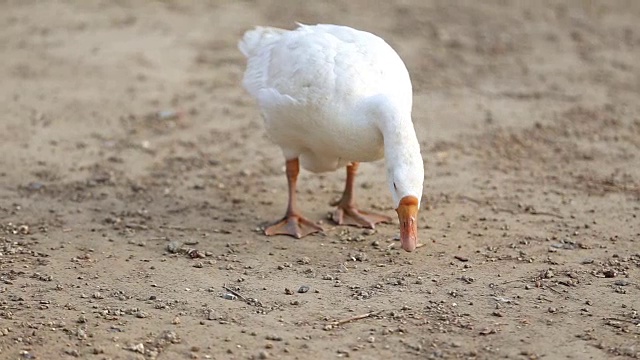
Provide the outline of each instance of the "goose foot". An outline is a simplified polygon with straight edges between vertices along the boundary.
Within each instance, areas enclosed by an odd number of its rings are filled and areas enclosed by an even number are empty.
[[[339,225],[347,225],[374,229],[376,223],[388,223],[392,221],[391,217],[362,210],[359,210],[354,207],[343,206],[339,205],[332,215],[332,220]]]
[[[386,223],[391,222],[392,218],[387,216],[357,209],[355,204],[354,195],[354,188],[355,176],[360,163],[357,162],[353,162],[346,167],[347,178],[346,179],[345,188],[341,199],[331,204],[333,206],[337,206],[337,207],[332,216],[332,220],[339,225],[348,225],[373,229],[377,223]]]
[[[291,214],[286,216],[280,221],[270,226],[265,229],[265,235],[269,236],[278,235],[288,235],[299,239],[310,234],[323,231],[322,227],[307,219],[299,215]]]

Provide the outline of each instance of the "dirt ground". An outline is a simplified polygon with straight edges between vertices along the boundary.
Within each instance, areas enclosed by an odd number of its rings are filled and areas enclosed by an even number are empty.
[[[277,0],[253,1],[69,1],[3,0],[0,5],[0,359],[327,359],[345,357],[360,359],[635,359],[640,358],[640,26],[639,1],[353,1],[300,2]],[[375,231],[333,226],[326,218],[342,189],[345,172],[300,175],[300,206],[311,219],[324,220],[325,234],[301,239],[262,236],[259,228],[283,215],[287,193],[281,151],[266,139],[256,106],[239,84],[246,63],[235,46],[243,31],[257,24],[290,27],[296,22],[345,24],[377,33],[395,47],[408,65],[414,85],[414,118],[426,166],[424,206],[419,218],[422,247],[410,254],[399,250],[397,224],[379,225]],[[358,190],[359,204],[394,216],[383,163],[361,165]]]

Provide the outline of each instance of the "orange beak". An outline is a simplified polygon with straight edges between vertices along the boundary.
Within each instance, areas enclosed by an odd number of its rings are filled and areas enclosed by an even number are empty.
[[[401,247],[408,252],[412,252],[417,246],[417,226],[418,204],[418,199],[412,196],[406,196],[401,199],[399,206],[396,210],[397,212],[400,225],[400,235]]]

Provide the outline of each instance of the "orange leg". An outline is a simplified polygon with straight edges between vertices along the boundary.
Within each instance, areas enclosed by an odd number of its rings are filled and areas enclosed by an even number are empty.
[[[346,167],[347,175],[345,187],[342,197],[340,200],[332,204],[337,207],[332,217],[335,222],[340,225],[351,225],[361,227],[374,228],[376,223],[385,222],[390,222],[393,218],[383,215],[369,212],[357,209],[354,198],[354,183],[355,177],[359,164],[358,162],[354,162]]]
[[[297,212],[296,203],[296,191],[297,179],[299,172],[299,163],[298,158],[286,161],[286,172],[288,183],[289,198],[286,213],[283,219],[265,229],[265,234],[269,236],[276,235],[288,235],[296,238],[300,238],[313,233],[324,231],[320,226],[302,216]]]

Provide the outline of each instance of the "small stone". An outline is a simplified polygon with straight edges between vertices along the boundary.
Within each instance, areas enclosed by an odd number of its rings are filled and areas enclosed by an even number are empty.
[[[339,349],[335,352],[337,352],[338,356],[343,357],[350,357],[350,355],[349,351],[340,349]]]
[[[175,325],[177,325],[181,323],[181,319],[177,316],[172,320],[172,324]]]
[[[189,249],[187,253],[189,257],[193,259],[200,258],[205,258],[206,256],[203,252],[197,249]]]
[[[237,298],[237,296],[233,294],[229,293],[225,293],[223,296],[224,299],[229,300],[236,300]]]
[[[93,294],[93,298],[96,299],[103,299],[104,297],[100,292],[96,292]]]
[[[611,269],[607,269],[603,271],[603,275],[607,278],[612,278],[617,276],[617,272],[615,270]]]
[[[144,354],[145,350],[145,348],[143,344],[142,343],[138,343],[138,344],[132,346],[128,348],[128,350],[142,354]]]
[[[36,191],[41,189],[45,186],[43,183],[37,182],[29,182],[31,183],[27,184],[27,189],[31,191]]]
[[[299,293],[307,293],[310,289],[310,287],[306,285],[303,285],[299,287],[297,291]]]
[[[288,288],[284,288],[286,289],[284,291],[286,295],[292,295],[294,294],[293,291]]]
[[[80,355],[79,351],[76,349],[66,349],[65,352],[68,355],[75,357],[79,357]]]
[[[548,310],[549,313],[556,313],[558,311],[557,308],[553,307],[549,307]]]
[[[625,294],[627,293],[627,290],[620,286],[616,286],[614,290],[616,293]]]
[[[374,336],[370,336],[367,338],[367,342],[372,343],[376,342],[375,341],[375,337]]]
[[[261,352],[260,350],[259,356],[258,354],[259,359],[268,359],[270,355],[269,354],[267,351],[263,350]]]
[[[468,284],[469,284],[473,283],[475,280],[475,278],[468,276],[464,275],[459,279]]]
[[[29,226],[27,225],[20,225],[18,228],[18,233],[22,234],[23,235],[28,235],[30,233]]]
[[[309,257],[303,257],[298,260],[298,262],[299,264],[306,265],[310,264],[311,261]]]
[[[363,262],[368,260],[368,258],[367,254],[363,252],[359,252],[352,257],[357,261]]]
[[[176,241],[171,241],[167,246],[166,248],[169,253],[175,253],[179,252],[182,246],[182,245],[180,242]]]

